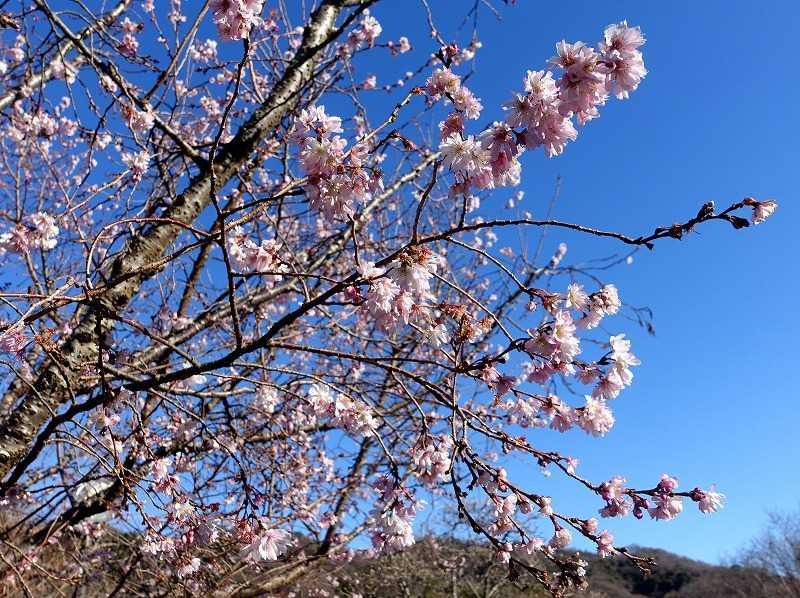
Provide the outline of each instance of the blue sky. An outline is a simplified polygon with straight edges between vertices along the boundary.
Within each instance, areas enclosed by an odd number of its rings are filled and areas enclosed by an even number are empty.
[[[800,8],[794,2],[612,2],[543,3],[522,1],[512,8],[500,4],[501,23],[484,10],[479,19],[482,48],[468,86],[482,99],[485,108],[481,121],[501,117],[499,107],[520,84],[525,70],[542,68],[560,39],[596,43],[605,25],[624,19],[641,26],[649,40],[643,49],[649,74],[629,101],[611,101],[560,157],[548,161],[540,151],[523,156],[524,207],[543,217],[557,175],[564,179],[554,217],[637,235],[690,217],[710,198],[723,207],[748,195],[779,201],[777,216],[759,227],[736,231],[723,223],[710,223],[682,241],[663,240],[653,252],[639,251],[632,265],[614,270],[607,278],[619,286],[623,300],[655,311],[656,336],[651,338],[623,319],[613,324],[634,340],[634,351],[642,360],[633,385],[615,403],[616,427],[605,439],[588,439],[578,434],[542,436],[542,445],[552,442],[581,458],[580,472],[597,481],[620,473],[640,488],[654,484],[662,471],[677,475],[684,489],[716,483],[728,497],[726,509],[713,516],[702,516],[692,505],[674,522],[615,521],[608,524],[620,543],[656,546],[710,562],[731,555],[764,526],[766,510],[798,507],[800,444],[793,415],[798,398],[793,372],[797,366],[798,246],[796,193],[800,185],[796,141],[800,128],[800,88],[793,59],[800,22]],[[407,35],[418,49],[433,49],[422,14],[403,0],[385,3],[373,11],[384,26],[384,40]],[[553,479],[544,480],[533,464],[519,465],[512,472],[552,495],[563,510],[589,517],[597,507],[596,500]],[[549,231],[551,249],[562,239],[569,244],[568,264],[625,250],[617,244]],[[468,2],[446,1],[431,3],[445,37],[452,38]],[[496,198],[498,211],[506,199],[500,191]]]

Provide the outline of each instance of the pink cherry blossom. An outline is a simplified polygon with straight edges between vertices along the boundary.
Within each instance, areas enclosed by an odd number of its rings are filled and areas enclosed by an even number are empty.
[[[571,544],[572,540],[572,533],[567,529],[562,527],[556,531],[548,543],[551,548],[558,550],[563,550]]]
[[[218,32],[221,38],[225,40],[237,40],[247,37],[253,27],[261,23],[260,15],[264,0],[212,0],[211,9]]]
[[[255,561],[259,560],[270,561],[276,561],[286,550],[293,543],[291,534],[286,530],[274,528],[276,529],[267,529],[255,537],[252,542],[241,550],[241,557],[245,560]]]
[[[613,546],[614,541],[614,537],[609,531],[604,531],[597,537],[597,553],[602,559],[615,553],[615,550]]]
[[[589,297],[581,285],[572,282],[568,287],[565,299],[565,307],[583,312],[587,307],[589,303]]]
[[[754,224],[758,224],[762,223],[774,213],[777,208],[777,202],[770,200],[764,200],[766,201],[756,202],[753,207],[752,222]]]
[[[631,92],[636,90],[641,80],[647,73],[644,64],[642,55],[638,48],[645,43],[645,39],[638,27],[629,27],[626,21],[608,26],[604,32],[604,39],[598,46],[602,53],[603,59],[609,71],[606,86],[609,92],[613,93],[620,99],[627,98]]]
[[[449,436],[445,436],[437,440],[432,440],[424,439],[417,445],[413,448],[412,459],[415,469],[416,474],[426,485],[432,485],[442,478],[451,465],[452,441]]]
[[[699,488],[695,488],[690,492],[692,500],[698,503],[699,510],[703,513],[713,513],[724,507],[724,501],[725,495],[717,492],[712,484],[711,490],[705,491]]]
[[[491,153],[483,147],[483,145],[472,136],[464,138],[454,134],[443,141],[439,148],[442,153],[444,164],[454,172],[465,177],[476,176],[483,172],[491,172],[490,165]]]
[[[594,436],[604,436],[611,428],[615,421],[612,413],[603,400],[595,399],[591,397],[586,397],[586,405],[580,412],[578,419],[578,423],[583,430]]]
[[[13,328],[4,332],[0,333],[0,352],[9,353],[16,355],[20,355],[30,339],[26,337],[22,329],[20,328]]]
[[[658,520],[670,520],[675,518],[683,510],[683,503],[681,497],[664,494],[660,494],[654,498],[655,506],[648,509],[651,518]]]

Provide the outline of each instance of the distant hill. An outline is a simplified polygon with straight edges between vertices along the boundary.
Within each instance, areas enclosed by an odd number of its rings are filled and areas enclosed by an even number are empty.
[[[539,585],[523,575],[516,584],[508,580],[508,568],[496,562],[490,549],[481,544],[440,538],[426,538],[402,553],[370,560],[358,560],[333,567],[323,575],[301,581],[292,591],[294,596],[346,596],[359,595],[366,598],[526,598],[547,596]],[[717,566],[696,561],[662,550],[637,547],[631,549],[638,555],[654,557],[657,564],[651,575],[645,576],[627,559],[620,557],[601,559],[591,554],[580,554],[581,558],[589,562],[588,572],[589,590],[573,593],[576,598],[639,598],[644,596],[657,598],[775,598],[774,580],[756,571],[735,566]],[[331,580],[332,586],[326,587],[326,579]]]
[[[644,575],[627,559],[617,557],[601,559],[593,555],[584,555],[584,559],[590,562],[589,573],[590,591],[596,595],[611,598],[633,598],[644,596],[655,598],[709,598],[724,597],[771,598],[775,596],[764,582],[764,574],[736,566],[717,566],[689,559],[663,550],[639,547],[632,547],[632,551],[639,555],[654,557],[657,564],[648,577]]]

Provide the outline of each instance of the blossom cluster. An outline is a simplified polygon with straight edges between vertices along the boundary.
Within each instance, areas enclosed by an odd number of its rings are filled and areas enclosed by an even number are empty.
[[[599,489],[601,498],[606,501],[606,505],[598,511],[602,517],[622,517],[632,512],[637,519],[641,519],[646,511],[654,520],[671,520],[678,516],[683,510],[683,501],[682,496],[676,494],[678,483],[677,479],[664,473],[653,491],[647,493],[651,495],[652,502],[638,493],[627,488],[625,478],[617,475],[600,485]],[[706,491],[696,487],[687,495],[694,501],[698,503],[699,510],[704,513],[713,513],[723,507],[724,495],[715,491],[713,485],[710,490]]]
[[[122,152],[121,159],[130,171],[132,180],[135,182],[140,182],[149,167],[150,163],[151,157],[145,149],[141,151],[136,153]]]
[[[405,548],[414,544],[413,522],[417,512],[421,508],[422,504],[387,476],[379,478],[372,486],[379,494],[378,504],[387,505],[382,508],[377,506],[373,513],[374,522],[371,534],[371,541],[374,548],[380,552],[391,552]]]
[[[576,425],[593,436],[604,436],[616,421],[606,401],[617,397],[624,387],[630,385],[633,379],[631,368],[641,362],[630,352],[630,342],[623,334],[610,337],[608,354],[595,363],[578,362],[577,358],[581,353],[580,340],[577,335],[578,326],[594,329],[605,315],[618,313],[621,305],[616,287],[608,284],[590,296],[578,283],[571,283],[564,295],[537,290],[536,294],[553,317],[529,332],[530,336],[522,345],[523,350],[533,360],[525,364],[523,376],[519,379],[503,375],[490,365],[483,367],[480,377],[494,391],[498,399],[523,380],[544,385],[556,374],[566,377],[575,375],[582,384],[595,384],[590,396],[585,396],[585,406],[574,408],[555,395],[540,396],[515,394],[514,400],[505,403],[511,422],[526,426],[548,426],[563,433]],[[583,314],[577,321],[573,319],[572,310]]]
[[[369,406],[342,393],[334,393],[328,386],[320,384],[312,384],[309,390],[308,398],[310,406],[315,416],[324,416],[329,417],[332,423],[352,434],[364,436],[369,435],[376,426],[376,422]]]
[[[30,340],[23,332],[23,328],[18,326],[0,333],[0,353],[10,353],[16,356],[21,356],[24,349],[26,347]]]
[[[10,252],[24,254],[33,249],[51,250],[57,245],[60,230],[54,217],[44,212],[36,212],[23,218],[22,222],[7,232],[0,234],[0,255]]]
[[[425,89],[431,99],[448,98],[456,110],[440,123],[442,161],[455,174],[456,182],[451,189],[453,193],[467,193],[472,189],[489,189],[499,186],[513,186],[519,184],[521,168],[517,157],[526,149],[535,149],[541,146],[549,157],[560,155],[568,142],[578,138],[573,118],[581,125],[599,116],[598,106],[604,105],[610,93],[621,99],[637,88],[646,71],[639,48],[645,41],[638,27],[629,27],[625,21],[605,28],[603,39],[595,49],[580,42],[572,44],[563,41],[556,44],[557,54],[549,62],[563,72],[556,78],[551,70],[527,71],[523,81],[524,92],[518,93],[505,106],[508,113],[504,123],[495,122],[476,139],[473,135],[465,135],[464,118],[477,119],[482,109],[480,102],[461,82],[460,77],[447,68],[437,69],[428,80]]]
[[[345,152],[347,141],[339,135],[342,131],[340,117],[326,115],[325,106],[313,106],[303,110],[295,122],[289,139],[300,148],[300,162],[307,176],[306,194],[312,206],[323,214],[330,223],[340,216],[353,214],[352,201],[366,202],[371,198],[373,192],[380,190],[383,184],[380,173],[364,167],[369,148],[361,143]]]
[[[673,494],[678,485],[677,479],[663,473],[662,478],[656,488],[656,492],[653,499],[655,504],[647,508],[651,518],[658,520],[669,520],[674,518],[683,511],[683,503],[682,498]]]
[[[142,25],[132,21],[126,16],[121,24],[121,26],[124,33],[122,40],[118,45],[118,50],[124,55],[130,57],[136,57],[139,49],[139,42],[135,35],[142,30]],[[116,87],[116,84],[111,83]]]
[[[392,264],[390,271],[375,266],[372,262],[363,262],[359,268],[359,274],[370,284],[362,306],[383,330],[391,330],[401,322],[408,324],[411,314],[420,304],[436,299],[431,292],[430,282],[439,266],[443,263],[443,258],[425,247],[412,247],[403,252]],[[433,333],[440,343],[446,341],[446,332],[440,329]]]
[[[274,283],[282,280],[281,275],[276,273],[287,271],[288,267],[279,257],[280,244],[274,239],[263,239],[259,245],[246,235],[241,227],[236,227],[228,242],[228,251],[234,265],[242,271],[272,273],[270,277]]]
[[[467,86],[463,84],[460,77],[448,68],[437,69],[427,80],[425,90],[431,100],[437,100],[445,96],[453,105],[458,118],[464,117],[468,119],[475,120],[479,118],[483,107],[480,101]],[[442,138],[448,137],[448,125],[442,125]],[[458,126],[456,123],[451,123],[452,130],[456,131]],[[463,134],[463,121],[460,126]]]
[[[426,485],[433,485],[441,479],[450,468],[452,463],[453,440],[448,436],[443,436],[435,441],[425,436],[421,441],[410,450],[411,461],[416,475]]]
[[[277,528],[268,528],[258,532],[253,532],[248,529],[240,533],[240,541],[248,544],[241,550],[240,555],[244,560],[255,561],[261,560],[266,561],[273,561],[279,558],[293,542],[291,535],[288,531]]]
[[[425,91],[433,101],[446,97],[452,104],[455,110],[439,125],[441,142],[440,146],[443,162],[456,176],[456,182],[451,188],[451,194],[467,193],[472,189],[489,189],[501,186],[513,186],[519,183],[521,167],[517,159],[522,150],[515,133],[504,123],[495,122],[476,139],[473,135],[465,136],[465,119],[478,119],[483,108],[479,99],[462,83],[461,78],[448,67],[436,70],[427,81]]]
[[[255,408],[265,413],[269,414],[273,413],[280,400],[277,392],[273,387],[262,384],[256,388],[253,404]]]
[[[218,32],[221,38],[225,40],[239,40],[247,37],[254,26],[258,26],[261,22],[260,14],[263,6],[263,0],[212,0],[211,9]]]
[[[361,18],[357,26],[348,34],[348,44],[350,51],[355,50],[363,46],[372,47],[375,41],[382,31],[382,26],[374,16],[370,14],[369,10],[364,10]],[[404,45],[401,40],[399,52],[404,52]]]
[[[549,63],[562,71],[557,79],[550,70],[528,71],[524,79],[524,93],[518,93],[506,106],[508,113],[506,121],[510,126],[524,128],[520,135],[528,149],[543,147],[546,154],[551,157],[561,154],[567,142],[577,139],[577,131],[572,121],[573,117],[582,125],[599,116],[598,106],[604,105],[610,92],[620,99],[627,98],[630,92],[635,90],[646,73],[641,52],[637,49],[646,41],[638,27],[629,27],[625,21],[606,27],[604,37],[596,49],[579,42],[570,44],[563,40],[556,45],[557,55],[550,59]]]

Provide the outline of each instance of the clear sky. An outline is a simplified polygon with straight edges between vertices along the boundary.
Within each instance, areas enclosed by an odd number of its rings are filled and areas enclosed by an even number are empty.
[[[690,217],[710,198],[723,207],[747,195],[778,200],[780,208],[770,222],[737,232],[724,223],[710,223],[683,241],[663,240],[653,252],[640,251],[632,264],[609,273],[625,301],[654,310],[656,337],[650,337],[623,320],[613,324],[634,340],[633,350],[642,360],[633,385],[614,403],[617,425],[604,440],[544,433],[541,444],[554,443],[581,458],[580,472],[597,481],[621,473],[636,487],[652,486],[663,471],[678,476],[683,489],[716,483],[729,499],[723,512],[705,517],[688,503],[684,515],[671,522],[625,520],[608,523],[620,543],[656,546],[711,562],[730,555],[764,526],[766,510],[798,507],[800,443],[794,411],[797,407],[798,272],[798,151],[800,84],[795,56],[800,29],[800,6],[795,2],[521,2],[512,7],[499,3],[502,23],[482,9],[479,25],[483,43],[469,87],[484,101],[482,120],[501,118],[499,107],[521,83],[525,69],[541,69],[560,39],[596,43],[605,25],[625,19],[641,27],[649,40],[643,50],[649,74],[629,101],[611,101],[560,157],[548,161],[540,151],[523,156],[524,207],[543,217],[557,175],[564,179],[554,217],[637,235]],[[418,48],[434,48],[415,0],[390,0],[373,11],[384,25],[383,41],[406,34]],[[557,480],[541,478],[535,466],[515,470],[544,492],[552,491],[561,509],[589,517],[599,505],[585,493],[568,494]],[[625,250],[617,244],[550,231],[551,250],[561,240],[569,243],[568,263]],[[431,3],[446,38],[453,36],[469,1],[435,0]],[[500,211],[506,196],[500,191],[495,200]]]

